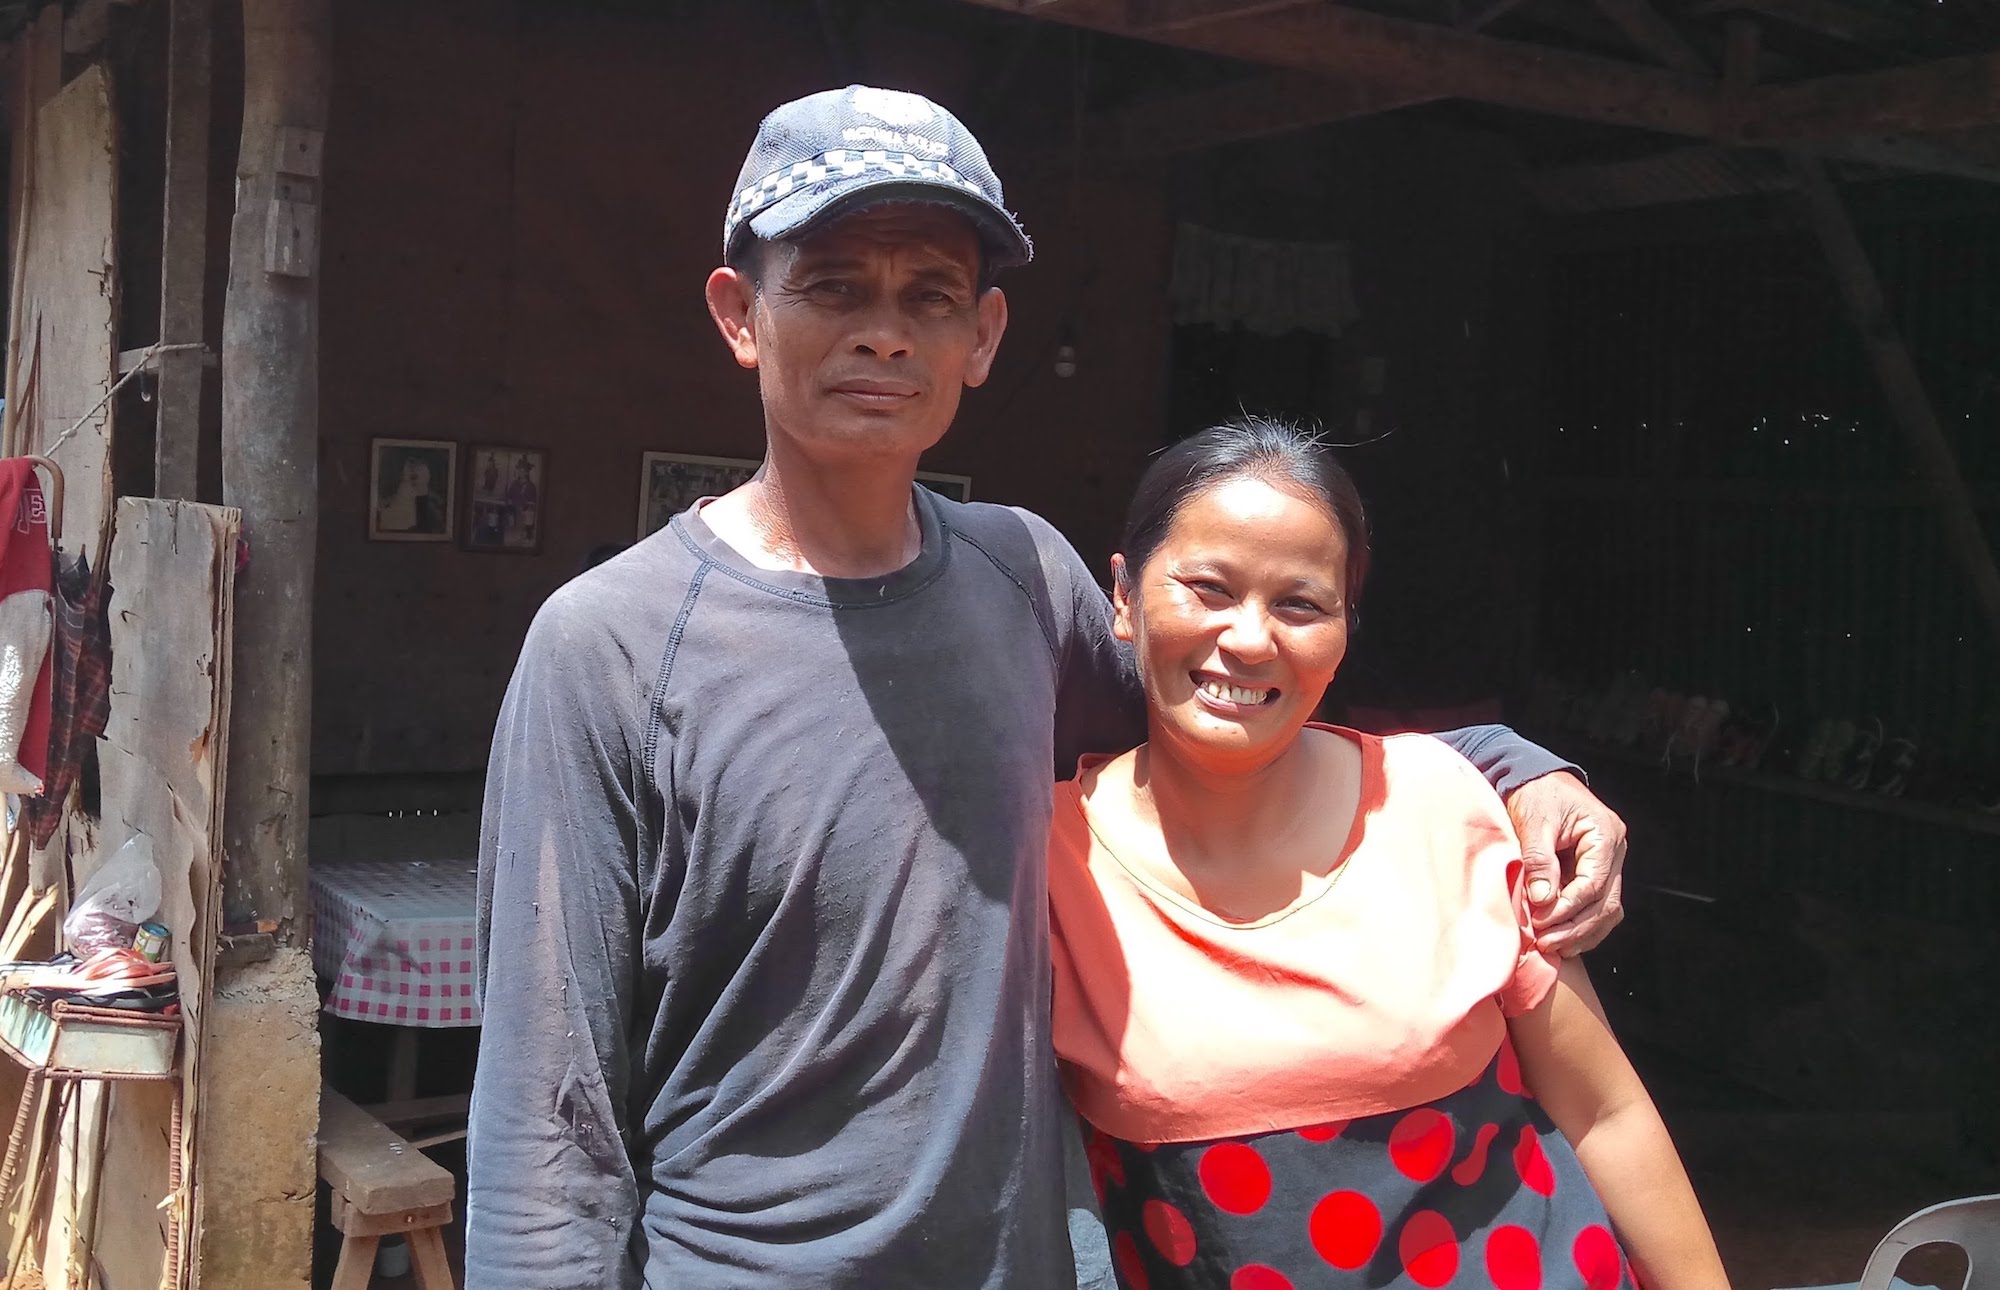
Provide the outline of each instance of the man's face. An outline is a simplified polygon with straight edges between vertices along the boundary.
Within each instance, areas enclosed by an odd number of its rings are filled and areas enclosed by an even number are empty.
[[[962,388],[985,382],[1007,318],[1004,298],[997,289],[979,289],[980,247],[971,223],[961,215],[935,206],[899,204],[862,211],[798,241],[768,244],[758,286],[731,269],[718,269],[707,284],[710,308],[740,364],[757,369],[768,426],[825,465],[869,458],[909,463],[944,436],[956,412]]]

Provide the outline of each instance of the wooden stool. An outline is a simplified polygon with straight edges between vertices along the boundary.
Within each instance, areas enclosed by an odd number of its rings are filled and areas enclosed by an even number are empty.
[[[344,1234],[331,1290],[367,1290],[380,1240],[384,1235],[403,1234],[408,1242],[419,1290],[456,1290],[442,1239],[442,1231],[453,1219],[454,1178],[392,1130],[334,1090],[323,1089],[318,1144],[319,1173],[332,1190],[332,1222]]]

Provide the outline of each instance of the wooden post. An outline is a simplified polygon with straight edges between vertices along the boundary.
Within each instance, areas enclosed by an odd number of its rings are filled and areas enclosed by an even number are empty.
[[[163,345],[204,341],[211,93],[213,0],[170,0],[167,69],[166,175],[163,212],[161,313],[158,339]],[[199,496],[202,393],[207,354],[197,350],[156,355],[157,387],[155,453],[155,496],[193,501]]]
[[[223,336],[222,474],[225,503],[241,509],[251,560],[236,597],[235,679],[225,824],[225,920],[268,918],[280,922],[280,940],[303,944],[311,701],[311,647],[317,507],[319,164],[329,98],[330,0],[244,0],[244,111]]]
[[[1889,409],[1905,435],[1929,487],[1949,545],[1965,570],[1976,603],[2000,643],[2000,567],[1911,355],[1888,314],[1878,279],[1837,193],[1817,159],[1793,155],[1790,159],[1802,192],[1808,219],[1824,250],[1852,320],[1863,341]]]

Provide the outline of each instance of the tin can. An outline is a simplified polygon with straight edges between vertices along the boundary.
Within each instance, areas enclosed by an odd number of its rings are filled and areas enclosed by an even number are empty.
[[[134,949],[147,961],[158,962],[165,958],[171,935],[168,928],[158,922],[146,922],[139,927],[134,938]]]

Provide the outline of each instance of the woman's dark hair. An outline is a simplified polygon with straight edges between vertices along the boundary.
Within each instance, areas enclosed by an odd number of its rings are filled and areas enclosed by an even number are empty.
[[[1158,549],[1183,508],[1212,488],[1239,478],[1255,478],[1278,487],[1300,491],[1324,504],[1342,531],[1347,548],[1345,599],[1350,622],[1364,585],[1370,559],[1368,524],[1363,504],[1350,474],[1318,436],[1274,418],[1248,417],[1205,429],[1162,452],[1142,475],[1130,507],[1121,546],[1127,578],[1135,577]]]

